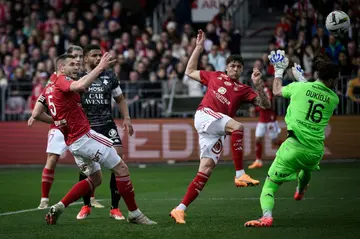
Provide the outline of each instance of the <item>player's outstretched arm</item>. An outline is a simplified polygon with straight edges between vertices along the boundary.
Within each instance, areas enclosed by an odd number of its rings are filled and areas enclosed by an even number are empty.
[[[285,51],[281,50],[277,50],[276,52],[272,50],[268,57],[270,61],[270,63],[274,66],[275,70],[275,77],[273,83],[273,94],[276,96],[282,96],[282,80],[283,74],[285,70],[288,66],[289,62],[288,58],[285,55]]]
[[[197,69],[199,57],[201,53],[203,50],[203,46],[205,39],[204,34],[202,30],[199,30],[198,33],[196,41],[196,46],[190,58],[186,67],[185,74],[185,75],[194,80],[201,82],[200,73],[201,72]]]
[[[108,52],[106,52],[102,57],[100,63],[89,73],[81,78],[77,81],[73,81],[70,86],[70,90],[73,91],[77,91],[77,92],[86,90],[92,83],[92,82],[96,80],[99,75],[105,70],[109,68],[112,64],[116,62],[116,60],[113,60]]]
[[[30,118],[28,121],[28,125],[31,126],[34,121],[30,119],[33,119],[41,121],[45,123],[51,124],[55,122],[54,121],[52,118],[52,117],[45,113],[46,108],[45,107],[42,103],[38,102],[36,102]]]
[[[271,107],[271,103],[269,99],[264,90],[264,84],[261,78],[262,76],[261,72],[257,69],[255,68],[254,67],[253,72],[251,77],[255,86],[258,96],[253,100],[253,104],[266,109]]]

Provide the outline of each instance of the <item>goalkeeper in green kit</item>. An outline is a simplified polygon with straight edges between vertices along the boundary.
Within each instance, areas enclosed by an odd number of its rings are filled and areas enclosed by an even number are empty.
[[[260,200],[263,216],[259,219],[246,222],[244,226],[251,227],[270,227],[273,222],[272,212],[274,207],[274,194],[282,183],[293,180],[298,180],[298,185],[293,198],[300,201],[303,197],[311,178],[312,171],[319,170],[319,163],[323,156],[324,150],[325,129],[331,117],[339,102],[339,98],[332,90],[336,84],[339,71],[339,67],[319,56],[315,57],[315,66],[318,72],[318,79],[314,82],[307,82],[303,75],[303,71],[300,66],[296,64],[292,69],[293,75],[298,82],[294,82],[282,88],[282,76],[287,67],[289,62],[285,55],[284,51],[279,50],[276,52],[272,51],[269,56],[270,61],[273,65],[275,69],[275,78],[273,84],[273,91],[274,95],[290,99],[290,103],[287,109],[285,120],[287,125],[288,137],[276,153],[276,157],[270,168],[260,196]]]

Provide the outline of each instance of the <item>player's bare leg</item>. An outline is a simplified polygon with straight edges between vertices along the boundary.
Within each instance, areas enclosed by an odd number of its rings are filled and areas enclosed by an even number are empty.
[[[236,174],[234,180],[236,187],[246,187],[259,185],[260,181],[252,179],[250,176],[245,173],[243,165],[243,142],[244,126],[240,123],[232,119],[231,119],[226,123],[225,130],[227,134],[231,134],[231,140],[232,156],[234,163]]]
[[[112,218],[116,220],[124,220],[125,218],[119,208],[119,202],[121,198],[121,197],[118,191],[116,183],[116,177],[114,172],[112,172],[110,181],[111,199],[111,209],[109,213],[110,218]],[[115,149],[118,155],[124,160],[123,153],[123,148],[120,144],[119,146],[114,146]]]
[[[213,159],[209,158],[203,158],[200,160],[200,164],[199,169],[197,174],[193,180],[189,185],[186,193],[183,199],[179,205],[170,212],[170,216],[174,219],[176,223],[181,224],[185,224],[185,211],[190,204],[196,199],[199,194],[203,189],[211,174],[216,165]]]
[[[63,212],[68,205],[77,200],[86,194],[90,191],[95,189],[95,188],[101,184],[102,178],[102,174],[100,169],[92,174],[84,180],[81,181],[74,185],[70,191],[56,204],[50,207],[50,209],[45,218],[47,223],[50,224],[56,224],[57,221],[59,217]]]
[[[263,164],[262,159],[263,140],[263,137],[256,137],[255,142],[256,146],[255,147],[256,160],[250,165],[247,167],[250,169],[261,168]]]
[[[40,204],[37,209],[45,209],[48,207],[49,203],[49,193],[54,179],[54,175],[57,162],[59,158],[59,156],[60,155],[48,153],[50,154],[47,154],[47,161],[42,173],[42,179],[41,190],[42,194]]]
[[[136,203],[134,189],[132,183],[130,179],[128,166],[126,164],[122,159],[120,163],[115,166],[112,170],[115,174],[117,187],[119,193],[124,200],[125,203],[128,208],[129,212],[127,219],[129,223],[148,225],[158,224],[151,220],[144,215],[139,209]]]

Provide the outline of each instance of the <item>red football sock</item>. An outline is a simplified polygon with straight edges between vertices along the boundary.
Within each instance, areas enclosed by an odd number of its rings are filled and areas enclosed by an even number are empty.
[[[42,194],[42,198],[49,198],[49,194],[54,178],[54,170],[49,169],[45,168],[44,167],[42,174],[42,183],[41,188]]]
[[[93,184],[89,178],[87,178],[75,184],[72,188],[64,197],[61,201],[64,205],[66,207],[71,203],[77,200],[89,192],[89,190],[93,190],[94,188]]]
[[[204,187],[209,178],[209,176],[203,173],[199,172],[198,172],[196,176],[193,180],[189,185],[186,193],[181,203],[187,206],[195,200]]]
[[[118,191],[121,196],[124,200],[124,201],[127,206],[129,211],[134,211],[139,208],[138,207],[135,200],[135,195],[132,183],[129,175],[125,176],[116,176],[116,183]]]
[[[256,154],[256,159],[257,159],[261,160],[262,158],[262,142],[256,142],[255,152]]]
[[[232,132],[231,137],[232,158],[233,159],[236,171],[244,169],[243,168],[243,131],[241,130],[236,130]]]

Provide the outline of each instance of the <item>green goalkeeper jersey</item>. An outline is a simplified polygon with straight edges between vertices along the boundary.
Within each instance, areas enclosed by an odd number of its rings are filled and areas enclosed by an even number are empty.
[[[288,107],[285,119],[288,131],[293,131],[299,142],[311,150],[317,150],[321,151],[324,149],[325,129],[331,117],[339,102],[339,98],[334,92],[319,81],[313,82],[294,82],[282,88],[282,95],[286,98],[290,98],[290,103]]]

